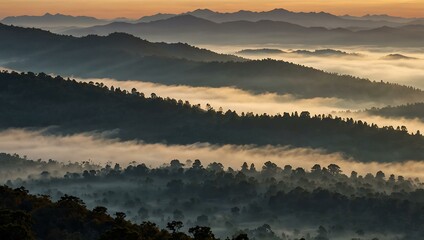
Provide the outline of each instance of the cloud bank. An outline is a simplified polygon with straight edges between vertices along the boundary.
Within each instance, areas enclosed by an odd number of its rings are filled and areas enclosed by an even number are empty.
[[[19,129],[11,129],[0,132],[0,152],[24,154],[30,159],[36,159],[40,158],[44,160],[51,159],[66,163],[71,162],[80,162],[89,160],[94,163],[102,164],[111,163],[120,163],[123,167],[134,161],[138,163],[144,163],[149,166],[156,167],[168,163],[173,159],[178,159],[182,161],[200,159],[204,166],[212,162],[222,162],[224,166],[239,169],[243,162],[254,163],[259,170],[265,161],[271,161],[282,167],[288,164],[294,167],[302,167],[308,170],[316,163],[326,166],[332,163],[338,164],[348,176],[354,170],[363,175],[383,170],[387,174],[392,173],[409,177],[424,177],[424,162],[411,161],[403,163],[361,163],[344,157],[338,153],[329,154],[319,149],[282,147],[272,146],[258,147],[250,145],[214,145],[206,143],[201,143],[185,145],[146,144],[141,142],[131,141],[121,142],[116,140],[104,139],[99,135],[81,134],[66,136],[57,136],[45,135],[40,131],[30,131]]]
[[[413,86],[419,88],[424,89],[424,52],[422,48],[389,48],[355,47],[349,48],[336,46],[332,49],[344,51],[350,53],[358,53],[362,57],[354,57],[348,56],[344,57],[318,56],[309,56],[297,54],[283,54],[249,55],[242,56],[252,59],[257,59],[270,58],[287,61],[320,69],[330,72],[334,72],[342,74],[347,74],[377,81],[385,81]],[[220,53],[233,54],[243,49],[254,48],[273,48],[282,50],[288,52],[301,49],[312,50],[330,48],[326,46],[283,45],[257,45],[235,46],[225,46],[201,45],[200,47],[207,48]],[[383,58],[390,54],[400,54],[417,59],[409,59],[387,60]]]

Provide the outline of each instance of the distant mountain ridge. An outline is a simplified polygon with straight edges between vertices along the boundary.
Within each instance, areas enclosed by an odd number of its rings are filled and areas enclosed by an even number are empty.
[[[285,51],[278,49],[266,48],[263,48],[259,49],[243,49],[235,53],[237,54],[241,54],[241,55],[245,54],[249,55],[254,55],[271,54],[279,54],[286,53]]]
[[[146,22],[169,19],[169,18],[181,15],[190,15],[212,21],[218,23],[237,21],[249,21],[254,22],[264,20],[287,22],[307,27],[325,27],[329,28],[364,27],[369,28],[385,26],[400,26],[399,22],[391,22],[384,19],[358,18],[351,18],[337,16],[326,12],[294,12],[281,8],[259,12],[242,10],[235,12],[223,13],[214,11],[207,9],[199,9],[179,14],[158,14],[143,17],[138,20],[140,22]]]
[[[297,50],[290,52],[293,53],[311,56],[345,56],[358,57],[361,55],[357,53],[349,53],[344,51],[332,49],[317,49],[312,51],[308,50]]]
[[[266,20],[262,20],[254,22],[248,21],[237,21],[218,23],[191,15],[179,15],[163,20],[159,20],[150,22],[132,23],[115,23],[104,25],[66,31],[63,33],[78,36],[83,36],[91,34],[103,35],[107,35],[114,32],[124,32],[147,39],[151,41],[186,42],[193,44],[263,44],[267,43],[284,44],[305,44],[328,45],[364,45],[385,46],[408,47],[416,47],[421,46],[424,39],[424,25],[410,25],[398,27],[388,27],[386,26],[372,29],[357,31],[352,31],[344,28],[330,29],[322,27],[308,27],[286,22]]]
[[[263,11],[259,12],[242,10],[235,12],[228,12],[224,13],[205,9],[199,9],[178,14],[168,13],[158,13],[153,15],[141,17],[138,20],[130,19],[124,17],[112,19],[102,19],[86,16],[73,16],[62,14],[53,14],[47,13],[40,16],[28,16],[28,15],[4,17],[0,22],[6,24],[27,27],[36,27],[54,31],[58,33],[74,28],[87,27],[98,25],[102,25],[114,22],[126,22],[130,23],[143,22],[149,22],[168,19],[174,17],[184,15],[191,15],[218,23],[237,21],[249,21],[254,22],[264,20],[288,22],[306,27],[346,28],[351,29],[367,29],[385,26],[396,27],[409,24],[424,24],[424,18],[405,18],[386,15],[365,15],[360,17],[347,15],[339,16],[324,12],[295,12],[280,8],[267,11]]]
[[[53,14],[47,13],[41,16],[26,16],[28,15],[20,16],[12,16],[4,18],[0,22],[4,24],[20,26],[27,27],[35,27],[42,28],[53,29],[61,27],[85,27],[104,24],[109,23],[114,20],[105,20],[87,16],[74,16],[59,14]]]
[[[355,53],[349,53],[344,51],[333,49],[323,49],[309,50],[305,50],[301,49],[297,50],[284,51],[280,49],[266,48],[261,48],[257,49],[243,49],[239,51],[236,52],[236,54],[241,55],[256,55],[277,54],[297,54],[307,56],[329,56],[340,57],[344,56],[357,57],[361,56],[361,54]]]
[[[418,58],[416,58],[407,56],[402,54],[394,53],[395,54],[390,54],[386,56],[382,57],[382,59],[387,60],[414,60]]]
[[[423,20],[424,18],[408,18],[402,17],[392,16],[385,14],[378,14],[380,15],[372,14],[365,14],[367,15],[359,16],[361,17],[355,16],[345,15],[340,17],[347,19],[356,20],[365,20],[380,21],[384,21],[398,23],[406,23],[410,24],[414,21],[416,21]]]

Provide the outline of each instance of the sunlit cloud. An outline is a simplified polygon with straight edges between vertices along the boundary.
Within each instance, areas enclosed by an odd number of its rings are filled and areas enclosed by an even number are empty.
[[[371,48],[351,47],[349,48],[336,46],[332,48],[350,53],[359,53],[361,57],[336,57],[326,56],[322,57],[312,56],[308,56],[297,54],[280,54],[256,55],[243,55],[243,57],[254,59],[270,58],[287,61],[335,73],[346,74],[369,79],[373,81],[381,81],[397,83],[424,89],[424,49],[416,48]],[[329,48],[329,46],[279,45],[258,45],[236,46],[226,46],[200,45],[204,47],[222,53],[228,53],[233,54],[243,49],[250,48],[274,48],[289,52],[294,50],[305,49],[313,50]],[[384,57],[390,54],[400,54],[417,59],[386,60]]]
[[[159,95],[157,96],[174,98],[178,100],[188,101],[193,104],[200,104],[204,108],[207,103],[216,109],[223,108],[223,110],[235,110],[239,113],[244,112],[252,112],[260,114],[266,113],[274,115],[278,113],[300,111],[307,110],[314,114],[317,114],[334,111],[340,111],[348,109],[355,110],[359,110],[368,107],[375,106],[375,103],[364,103],[361,105],[353,101],[334,98],[322,98],[298,99],[291,95],[279,95],[274,93],[254,94],[240,89],[229,87],[221,87],[217,88],[205,87],[195,87],[180,85],[165,85],[139,81],[119,81],[111,79],[78,79],[76,80],[87,82],[91,81],[101,83],[109,87],[114,86],[129,91],[134,88],[148,96],[152,93]]]

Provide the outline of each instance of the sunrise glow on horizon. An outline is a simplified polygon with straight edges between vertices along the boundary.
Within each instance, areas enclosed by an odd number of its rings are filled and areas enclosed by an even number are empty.
[[[424,1],[418,0],[359,0],[355,1],[351,0],[306,0],[302,1],[290,0],[266,0],[262,1],[254,0],[160,0],[63,0],[59,1],[49,0],[0,0],[0,18],[8,16],[27,15],[42,15],[48,12],[54,14],[58,13],[78,16],[83,15],[92,16],[100,18],[113,18],[120,17],[137,18],[158,13],[180,13],[194,10],[199,8],[203,9],[207,8],[215,11],[224,12],[234,12],[239,10],[266,11],[277,8],[282,8],[293,11],[300,12],[319,12],[323,11],[337,15],[343,15],[347,14],[357,16],[361,16],[367,14],[386,14],[395,16],[410,17],[424,17]]]

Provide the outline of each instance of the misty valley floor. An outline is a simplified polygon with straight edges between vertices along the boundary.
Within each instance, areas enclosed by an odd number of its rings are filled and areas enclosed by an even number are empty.
[[[332,239],[360,238],[395,239],[414,239],[422,234],[423,221],[420,217],[424,202],[422,183],[417,179],[413,180],[393,175],[387,176],[381,171],[363,176],[355,172],[345,175],[338,165],[333,164],[323,167],[317,164],[309,170],[302,168],[294,168],[290,165],[280,166],[268,161],[263,166],[243,163],[239,170],[227,169],[220,163],[214,162],[205,166],[198,160],[189,160],[182,164],[179,160],[173,160],[168,164],[155,168],[150,168],[143,164],[134,163],[126,167],[122,167],[118,164],[106,165],[95,165],[88,162],[63,164],[52,160],[48,162],[24,159],[16,155],[0,154],[0,160],[2,176],[12,177],[5,184],[13,188],[23,186],[30,191],[59,201],[54,209],[60,209],[60,204],[67,200],[65,193],[81,198],[89,210],[102,205],[109,214],[123,212],[129,220],[138,224],[148,220],[156,223],[164,229],[170,221],[180,221],[184,226],[181,230],[186,231],[195,226],[210,226],[216,235],[223,237],[247,233],[251,238],[266,239],[316,239],[320,237]],[[43,216],[37,206],[28,207],[23,203],[13,205],[14,210],[24,211],[37,221]],[[54,239],[56,225],[50,222],[51,228],[41,232],[37,227],[34,231],[45,239]],[[71,234],[74,230],[81,239],[91,239],[84,228],[67,229],[61,234]],[[2,188],[2,206],[11,206]],[[95,234],[102,234],[111,227],[107,227],[103,230],[96,230]],[[71,221],[73,219],[62,218],[59,222]],[[27,177],[12,179],[17,174]],[[116,214],[115,224],[120,217]],[[82,218],[77,221],[86,221]]]

